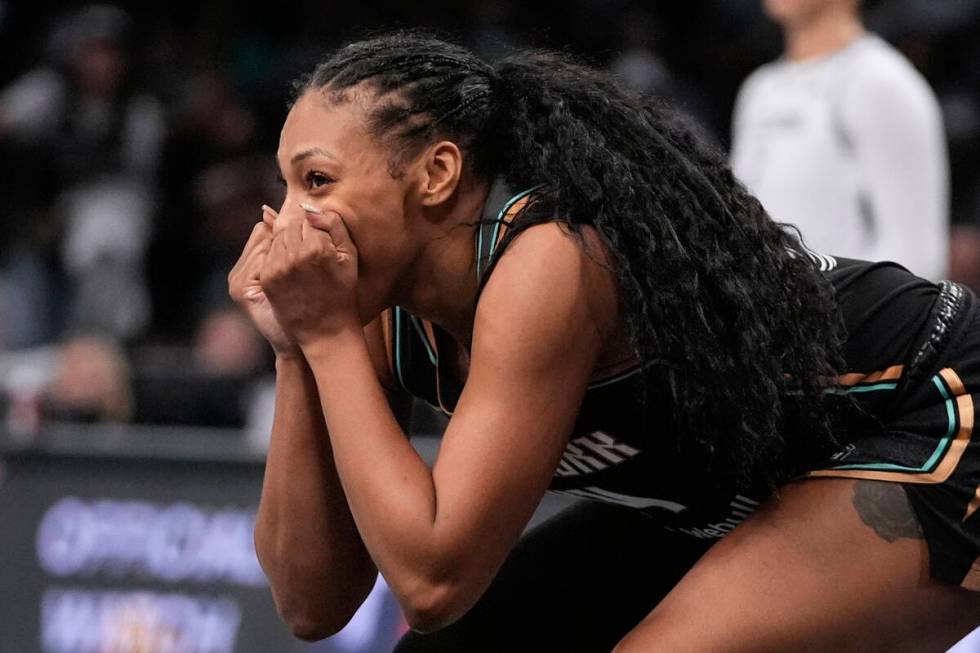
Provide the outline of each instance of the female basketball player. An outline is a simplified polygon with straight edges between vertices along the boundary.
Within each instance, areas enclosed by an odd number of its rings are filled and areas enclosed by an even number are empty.
[[[229,279],[232,291],[277,352],[277,409],[254,539],[281,614],[300,638],[321,638],[343,627],[382,572],[413,627],[399,651],[943,651],[980,621],[980,479],[980,443],[972,438],[974,389],[980,386],[980,334],[973,296],[956,285],[926,283],[893,264],[868,264],[812,254],[772,221],[735,180],[720,155],[701,144],[664,108],[622,90],[603,74],[550,54],[522,54],[491,67],[464,49],[423,36],[400,33],[347,45],[303,81],[282,130],[278,158],[287,193],[280,211],[266,210]],[[395,417],[392,403],[411,393],[452,415],[432,470],[416,454]],[[549,488],[592,499],[517,541],[544,492]]]

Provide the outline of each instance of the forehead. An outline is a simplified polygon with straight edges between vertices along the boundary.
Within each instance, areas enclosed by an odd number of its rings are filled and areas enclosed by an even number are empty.
[[[336,103],[329,100],[321,92],[309,91],[300,97],[289,111],[280,134],[278,157],[285,162],[296,152],[316,147],[327,150],[339,156],[345,153],[360,151],[369,146],[363,109],[355,98]]]

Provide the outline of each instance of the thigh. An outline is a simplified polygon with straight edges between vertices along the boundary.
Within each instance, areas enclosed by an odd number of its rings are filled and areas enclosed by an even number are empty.
[[[516,651],[607,652],[656,605],[697,559],[704,545],[679,540],[633,509],[586,501],[570,508],[528,533],[508,558],[488,590],[471,611],[454,624],[438,632],[425,635],[409,632],[398,645],[396,653],[451,651]]]
[[[709,551],[662,602],[616,647],[616,653],[668,651],[766,652],[793,651],[862,652],[945,651],[980,621],[980,594],[929,578],[928,550],[900,484],[844,479],[813,479],[789,484],[737,529]]]

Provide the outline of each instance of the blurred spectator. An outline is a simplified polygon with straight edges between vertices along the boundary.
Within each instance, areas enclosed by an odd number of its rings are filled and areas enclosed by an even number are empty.
[[[252,227],[260,218],[260,205],[275,205],[282,190],[275,184],[276,174],[271,151],[258,154],[256,119],[250,106],[241,99],[226,72],[208,68],[187,76],[176,112],[177,126],[165,147],[162,174],[165,218],[158,222],[149,256],[149,272],[153,297],[156,335],[165,340],[189,340],[200,323],[210,312],[227,304],[226,277]]]
[[[0,144],[5,152],[3,195],[12,198],[3,215],[4,259],[0,264],[7,278],[4,343],[11,349],[39,344],[72,329],[96,330],[118,338],[131,338],[141,331],[151,315],[143,274],[143,256],[155,207],[155,177],[164,130],[163,110],[156,100],[136,87],[130,68],[129,42],[130,16],[110,5],[91,5],[72,14],[51,35],[52,63],[31,70],[0,92]]]
[[[268,358],[268,345],[251,323],[237,308],[230,307],[226,309],[215,311],[204,320],[199,329],[194,347],[194,357],[197,364],[204,373],[215,375],[228,375],[233,376],[254,374],[263,370]]]
[[[80,336],[71,339],[59,348],[59,364],[54,376],[44,391],[44,416],[53,419],[77,421],[104,421],[119,422],[128,421],[132,417],[133,405],[129,364],[124,353],[111,339],[95,336]]]
[[[952,227],[950,235],[950,278],[968,284],[976,291],[980,291],[980,155],[980,38],[980,3],[976,0],[904,0],[900,2],[879,3],[869,18],[870,23],[899,47],[925,73],[936,90],[943,112],[949,146],[952,177]]]
[[[785,57],[754,72],[743,85],[736,106],[733,127],[733,168],[777,220],[797,224],[809,246],[828,253],[870,260],[894,260],[927,278],[938,279],[947,274],[949,181],[945,138],[938,104],[927,83],[900,54],[880,38],[865,31],[861,21],[859,0],[765,0],[766,12],[784,28]]]
[[[98,335],[84,334],[72,337],[62,344],[0,353],[0,403],[3,407],[4,430],[13,436],[28,440],[36,436],[45,420],[98,421],[128,422],[133,414],[132,373],[124,351],[112,340]]]

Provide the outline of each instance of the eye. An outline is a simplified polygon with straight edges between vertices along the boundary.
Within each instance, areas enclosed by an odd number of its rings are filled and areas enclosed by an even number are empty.
[[[314,170],[312,170],[306,174],[305,179],[307,188],[311,190],[315,190],[331,183],[335,180],[328,175],[322,172]]]

